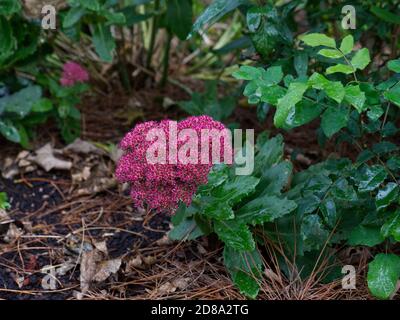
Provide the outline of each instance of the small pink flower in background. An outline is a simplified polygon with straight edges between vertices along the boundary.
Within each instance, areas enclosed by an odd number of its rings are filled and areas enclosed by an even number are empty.
[[[212,161],[204,165],[201,161],[201,146],[195,145],[199,149],[197,163],[183,164],[178,156],[176,163],[169,163],[168,159],[166,163],[149,163],[146,157],[147,151],[154,142],[146,139],[147,133],[153,129],[159,129],[164,131],[167,140],[165,145],[169,145],[169,132],[171,123],[175,123],[179,135],[180,130],[193,129],[197,133],[198,141],[201,141],[201,131],[204,129],[215,129],[219,131],[227,129],[222,123],[215,121],[210,116],[198,116],[196,117],[190,117],[177,123],[171,120],[164,120],[160,122],[150,121],[139,124],[124,137],[118,146],[126,152],[117,163],[116,176],[120,182],[129,182],[131,187],[131,197],[135,205],[141,207],[147,207],[157,212],[165,210],[169,211],[173,213],[179,205],[179,201],[183,201],[186,205],[190,205],[193,196],[200,184],[206,184],[209,172],[213,166]],[[225,139],[221,137],[220,140],[219,156],[221,160],[224,156],[224,147],[228,145],[228,152],[230,157],[232,154],[231,146],[226,143]],[[212,151],[212,136],[205,143],[209,144],[209,156],[211,161]],[[177,149],[188,141],[179,141],[177,143]],[[167,151],[166,158],[169,159],[168,146]]]
[[[60,80],[61,85],[64,86],[72,86],[78,82],[79,82],[83,83],[88,81],[89,79],[89,75],[87,71],[80,65],[75,62],[69,61],[63,65],[63,71],[62,76]]]

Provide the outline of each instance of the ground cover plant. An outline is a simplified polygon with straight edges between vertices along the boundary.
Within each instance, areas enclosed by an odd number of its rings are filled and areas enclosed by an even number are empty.
[[[156,298],[338,299],[342,298],[397,299],[400,280],[400,128],[400,4],[396,1],[354,1],[346,10],[340,1],[167,0],[21,1],[0,0],[0,171],[0,296],[7,298],[145,299]],[[172,149],[153,148],[164,140],[168,146],[176,141],[176,161]],[[245,157],[253,170],[239,175]],[[153,154],[159,162],[149,163],[149,149]],[[214,130],[204,141],[203,130]],[[349,269],[349,286],[342,283]],[[208,147],[200,154],[199,142]],[[45,27],[54,18],[54,28]],[[171,135],[176,125],[176,138]]]

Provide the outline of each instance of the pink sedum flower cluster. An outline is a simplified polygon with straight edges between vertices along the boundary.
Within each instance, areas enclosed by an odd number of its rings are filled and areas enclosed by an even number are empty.
[[[194,146],[199,149],[198,156],[198,160],[196,164],[182,163],[177,156],[176,162],[171,163],[169,160],[169,148],[166,148],[166,163],[148,163],[146,156],[147,151],[150,147],[157,139],[147,141],[146,136],[151,129],[162,129],[165,134],[167,147],[169,144],[169,131],[172,120],[163,120],[160,122],[150,121],[136,125],[123,139],[120,143],[120,148],[126,151],[119,161],[116,171],[116,177],[121,182],[129,182],[131,186],[131,196],[135,205],[140,207],[144,207],[159,212],[165,210],[173,213],[179,205],[179,201],[183,201],[186,205],[190,205],[193,196],[197,190],[198,186],[202,184],[206,184],[208,175],[213,165],[211,160],[212,150],[212,139],[208,139],[210,160],[208,164],[203,164],[200,160],[201,154],[199,145]],[[190,117],[182,121],[178,122],[176,126],[178,134],[181,130],[188,129],[194,129],[198,137],[198,141],[201,141],[201,133],[202,129],[216,129],[220,132],[227,129],[222,123],[215,121],[210,116],[199,116],[195,117]],[[223,152],[226,140],[220,137],[220,157],[223,161]],[[177,139],[177,146],[178,150],[184,144],[188,142],[188,139],[181,141]]]
[[[63,71],[62,76],[60,80],[61,85],[64,86],[72,86],[79,82],[83,83],[88,81],[89,79],[89,75],[88,73],[82,66],[75,62],[69,61],[63,65]]]

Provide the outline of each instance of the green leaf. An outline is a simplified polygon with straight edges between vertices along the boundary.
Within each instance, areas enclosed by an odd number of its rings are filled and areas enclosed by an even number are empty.
[[[293,211],[297,208],[297,203],[286,198],[281,199],[276,196],[264,195],[253,200],[249,202],[242,207],[236,212],[236,216],[239,222],[245,224],[249,224],[254,225],[261,224],[265,222],[271,222],[278,218],[288,214]]]
[[[387,176],[387,174],[384,167],[380,165],[366,166],[365,164],[356,174],[355,180],[358,187],[359,192],[367,192],[372,191],[379,187],[380,184],[384,181]]]
[[[346,126],[349,120],[348,110],[346,108],[338,106],[339,107],[328,107],[322,115],[321,122],[321,127],[325,135],[329,138]]]
[[[257,249],[250,251],[238,251],[228,246],[225,246],[223,254],[225,265],[231,276],[234,283],[239,289],[241,293],[246,295],[246,296],[255,299],[259,291],[259,284],[262,273],[262,267],[263,265],[261,256]]]
[[[378,210],[380,210],[388,206],[392,203],[398,199],[399,191],[399,186],[398,184],[393,182],[389,182],[385,187],[379,190],[376,196],[375,201],[377,209]]]
[[[194,33],[196,33],[200,31],[204,31],[224,16],[246,2],[246,0],[232,0],[228,1],[222,0],[214,0],[203,12],[197,19],[193,25],[192,29],[189,35],[190,38]]]
[[[261,180],[258,186],[257,185],[257,190],[261,190],[261,195],[280,195],[281,191],[289,184],[291,176],[292,176],[293,166],[291,162],[287,161],[283,161],[271,167],[266,167],[262,172]]]
[[[93,32],[92,37],[93,43],[97,52],[101,59],[107,62],[112,62],[113,56],[113,51],[116,45],[111,33],[110,28],[101,23],[98,23],[93,26]]]
[[[308,87],[308,83],[296,82],[292,82],[289,86],[287,93],[283,97],[278,100],[277,109],[274,118],[274,123],[276,127],[280,128],[284,125],[288,116],[290,112],[295,106],[298,102],[302,100],[303,95]]]
[[[337,65],[327,68],[326,73],[327,74],[339,73],[350,74],[354,72],[354,70],[352,66],[341,64],[337,64]]]
[[[314,249],[318,249],[324,246],[327,241],[329,236],[329,232],[324,228],[320,217],[314,213],[310,215],[306,216],[303,220],[301,227],[301,235],[304,242],[304,250],[307,251]]]
[[[357,246],[359,245],[372,247],[381,243],[384,241],[384,237],[381,234],[380,228],[379,227],[375,227],[359,225],[354,229],[352,231],[349,236],[348,243],[349,245],[353,246]]]
[[[2,15],[9,16],[20,11],[21,9],[21,5],[20,1],[12,0],[1,0],[0,3],[0,12]],[[3,29],[0,28],[1,32],[3,32]]]
[[[9,208],[10,206],[10,204],[8,202],[8,197],[6,193],[4,192],[0,192],[0,209],[5,210]]]
[[[384,93],[384,97],[391,102],[400,107],[400,83],[399,83],[392,88]]]
[[[0,132],[7,140],[17,143],[21,142],[20,141],[20,136],[18,131],[11,121],[7,120],[3,120],[5,121],[0,120]]]
[[[72,7],[67,13],[63,21],[63,28],[69,28],[73,26],[78,22],[79,22],[82,17],[86,14],[86,9],[82,7],[78,6],[79,7]]]
[[[221,185],[211,191],[211,196],[208,200],[208,202],[204,210],[204,214],[205,214],[209,217],[214,218],[218,220],[223,220],[232,219],[234,216],[233,212],[232,207],[241,201],[245,197],[251,193],[254,192],[255,188],[259,181],[259,179],[251,176],[235,176],[233,179],[226,181]]]
[[[387,65],[389,70],[390,70],[396,73],[400,73],[400,59],[395,59],[397,60],[393,60],[389,61]]]
[[[384,114],[384,110],[378,105],[372,105],[374,106],[370,106],[368,111],[367,114],[368,118],[372,121],[376,121],[377,120]]]
[[[370,58],[369,51],[367,48],[362,48],[361,50],[357,51],[353,58],[351,59],[351,63],[354,68],[357,69],[363,70],[369,64],[371,60]]]
[[[320,46],[324,46],[334,48],[336,48],[336,44],[334,39],[329,37],[324,34],[316,33],[310,33],[312,34],[308,34],[300,36],[299,39],[304,42],[308,45],[313,47]]]
[[[358,85],[351,85],[346,87],[345,88],[345,98],[344,96],[345,101],[354,106],[359,113],[362,113],[366,107],[365,105],[366,97],[365,93],[361,91],[360,86]]]
[[[40,113],[43,112],[47,112],[53,109],[53,106],[52,101],[46,98],[42,98],[33,103],[31,112],[36,112]]]
[[[250,251],[255,249],[255,243],[251,232],[247,226],[235,220],[228,221],[215,221],[214,225],[214,229],[218,236],[225,244],[234,249],[240,251]]]
[[[339,81],[330,81],[327,79],[322,75],[318,73],[313,73],[311,77],[309,78],[308,83],[311,86],[316,89],[323,90],[325,91],[328,96],[334,100],[339,103],[341,103],[345,95],[345,90],[341,82]]]
[[[336,49],[321,49],[318,53],[318,54],[328,58],[338,59],[343,57],[343,54],[341,52]]]
[[[295,53],[294,60],[294,66],[297,73],[299,77],[305,77],[307,74],[309,58],[307,53],[304,51],[298,51]]]
[[[24,118],[31,110],[34,103],[38,101],[41,97],[42,93],[41,87],[34,85],[35,86],[30,86],[23,89],[9,96],[4,97],[0,99],[0,109],[4,108],[5,112],[11,113],[15,115],[20,118]]]
[[[196,221],[193,217],[188,217],[190,218],[186,218],[177,225],[173,227],[173,228],[168,234],[169,238],[173,240],[193,240],[203,235],[204,235],[204,233],[199,227]]]
[[[332,198],[328,198],[324,200],[320,206],[320,208],[324,221],[328,226],[332,228],[336,226],[335,225],[337,221],[337,214],[336,205],[333,199]]]
[[[347,35],[342,41],[340,47],[340,51],[345,55],[350,54],[354,46],[354,39],[352,35]]]
[[[258,79],[261,77],[262,73],[263,70],[260,68],[255,68],[257,67],[243,65],[236,71],[232,73],[232,76],[237,79],[244,80],[251,80]]]
[[[99,11],[101,8],[101,6],[98,0],[89,0],[91,1],[83,0],[77,0],[81,6],[87,9],[94,11]]]
[[[382,227],[381,229],[381,233],[383,237],[387,238],[387,237],[391,236],[393,237],[395,241],[400,242],[400,211],[398,210],[397,209],[385,223]]]
[[[2,61],[11,56],[13,53],[16,47],[16,39],[14,38],[12,28],[10,23],[4,16],[0,16],[0,31],[1,29],[0,36],[0,66],[2,62]]]
[[[109,11],[109,9],[102,9],[99,14],[106,18],[107,20],[106,26],[113,25],[125,25],[126,23],[126,19],[124,14],[120,12],[117,12]]]
[[[280,66],[275,66],[268,68],[262,75],[262,79],[266,81],[262,83],[267,85],[269,86],[279,84],[282,80],[283,76],[282,67]]]
[[[277,86],[264,86],[259,88],[261,101],[276,106],[278,103],[279,99],[280,99],[287,93],[286,89],[280,86],[276,85]]]
[[[294,108],[291,109],[287,118],[285,122],[284,129],[289,129],[303,125],[310,122],[319,116],[323,110],[323,106],[315,102],[308,101],[303,99],[303,100],[296,104]]]
[[[389,11],[376,6],[374,6],[371,8],[371,12],[381,19],[389,23],[398,24],[400,24],[399,16]]]
[[[255,157],[254,162],[254,175],[261,176],[263,172],[276,164],[280,162],[283,156],[283,151],[284,147],[282,135],[278,135],[260,144],[258,139],[257,142],[257,147],[258,151]]]
[[[400,275],[400,257],[394,254],[385,254],[381,253],[376,255],[373,261],[369,263],[368,273],[367,277],[369,289],[374,296],[381,299],[387,299],[395,292],[397,283],[399,279]]]
[[[193,13],[192,8],[192,0],[169,0],[167,3],[167,10],[165,18],[165,22],[169,29],[181,40],[185,40],[191,30]]]

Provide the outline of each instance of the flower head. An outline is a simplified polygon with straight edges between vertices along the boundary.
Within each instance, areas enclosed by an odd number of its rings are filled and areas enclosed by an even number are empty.
[[[75,62],[69,61],[63,65],[63,71],[62,76],[60,80],[61,85],[64,86],[72,86],[78,82],[82,82],[80,83],[87,82],[89,79],[89,75],[88,73],[82,66]]]
[[[212,158],[214,150],[219,161],[226,155],[225,150],[227,150],[228,157],[232,155],[230,136],[225,135],[229,132],[222,123],[215,121],[209,116],[188,117],[189,118],[177,123],[171,120],[164,120],[160,122],[150,121],[139,124],[122,139],[119,147],[125,151],[117,166],[116,177],[121,182],[129,182],[131,186],[131,194],[134,204],[141,207],[145,206],[156,211],[169,210],[174,211],[182,200],[188,206],[199,185],[207,183],[208,174],[213,165]],[[149,152],[154,149],[155,143],[159,144],[153,155],[164,159],[166,161],[157,162],[149,161]],[[217,139],[219,143],[219,147],[214,148],[216,132],[221,134]],[[204,137],[204,131],[213,130],[214,136],[209,135]],[[156,132],[159,136],[150,135],[151,132]],[[192,133],[191,137],[187,136],[188,130]],[[161,148],[164,141],[165,149]],[[206,147],[203,151],[204,143]],[[188,164],[187,159],[191,159]]]

